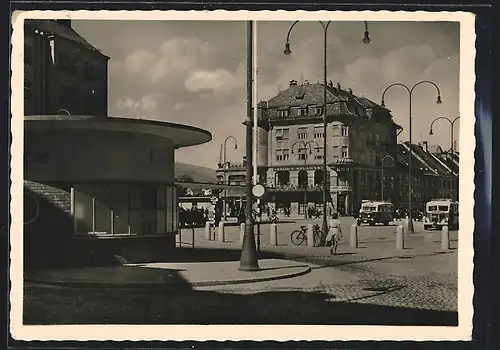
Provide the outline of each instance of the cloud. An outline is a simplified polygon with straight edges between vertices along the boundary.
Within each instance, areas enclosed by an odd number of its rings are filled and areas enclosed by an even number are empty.
[[[159,104],[163,98],[163,94],[148,94],[137,100],[127,97],[119,98],[116,104],[118,109],[122,112],[124,116],[137,115],[137,113],[141,113],[156,114],[159,109]]]
[[[116,74],[123,74],[125,78],[134,79],[136,83],[151,84],[155,84],[167,82],[178,83],[184,79],[190,72],[193,69],[199,68],[211,53],[211,49],[204,41],[197,38],[187,37],[177,37],[164,41],[160,46],[157,52],[151,52],[143,50],[138,50],[128,55],[121,61],[113,61],[111,68],[112,72]]]
[[[196,70],[190,74],[185,83],[185,87],[188,91],[195,92],[213,91],[214,93],[223,92],[227,92],[236,87],[241,85],[242,81],[239,81],[235,75],[225,69],[216,69],[214,70]]]

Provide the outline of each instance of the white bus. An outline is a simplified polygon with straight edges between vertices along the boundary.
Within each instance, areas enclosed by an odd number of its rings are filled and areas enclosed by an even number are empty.
[[[390,224],[394,219],[395,215],[393,203],[382,201],[371,201],[363,200],[359,213],[359,217],[357,220],[357,225],[360,226],[363,224],[367,224],[373,226],[380,223],[386,226]]]
[[[436,229],[440,229],[444,226],[448,226],[450,230],[457,230],[459,225],[459,203],[450,199],[435,199],[426,203],[426,214],[424,220],[424,230]]]

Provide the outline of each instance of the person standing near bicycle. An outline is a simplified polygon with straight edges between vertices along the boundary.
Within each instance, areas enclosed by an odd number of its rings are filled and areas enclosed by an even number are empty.
[[[337,252],[338,243],[340,239],[342,236],[340,221],[338,218],[338,214],[334,212],[332,215],[332,217],[329,221],[328,226],[328,234],[326,238],[326,241],[331,243],[330,253],[335,256]]]

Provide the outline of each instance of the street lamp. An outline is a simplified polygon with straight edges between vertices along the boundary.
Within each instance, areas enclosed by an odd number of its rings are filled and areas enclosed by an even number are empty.
[[[296,145],[300,146],[299,150],[302,149],[307,150],[308,148],[310,156],[313,153],[311,145],[312,143],[316,144],[316,148],[320,148],[319,144],[316,141],[312,140],[307,142],[301,141],[297,141],[292,145],[291,150],[291,154],[294,154],[293,150]],[[304,186],[304,218],[306,219],[308,218],[307,213],[308,206],[307,205],[307,192],[308,186]],[[307,162],[307,153],[305,153],[304,156],[304,165],[306,168]]]
[[[226,137],[226,138],[223,144],[223,158],[224,180],[224,184],[230,184],[228,183],[227,170],[228,170],[226,157],[227,155],[227,141],[230,139],[234,140],[234,148],[236,151],[237,147],[237,141],[235,137],[230,135],[230,136]],[[226,188],[224,192],[223,205],[223,218],[225,222],[227,218],[226,211],[226,204],[227,190]]]
[[[328,223],[327,222],[327,205],[329,192],[328,183],[327,143],[327,66],[327,44],[328,28],[332,21],[319,21],[323,29],[324,35],[323,59],[324,63],[323,75],[324,84],[323,107],[323,154],[324,152],[323,161],[323,228],[322,226],[323,232],[327,232]],[[290,35],[293,28],[300,21],[295,21],[288,30],[285,47],[284,54],[289,55],[292,53],[290,45]],[[367,44],[371,41],[369,37],[368,26],[366,21],[364,21],[365,27],[365,34],[362,42]]]
[[[405,88],[409,94],[409,149],[408,172],[408,210],[409,208],[408,217],[408,229],[407,227],[409,233],[414,233],[413,223],[412,216],[412,154],[411,150],[412,142],[412,98],[414,89],[418,86],[424,84],[428,84],[432,85],[436,88],[437,92],[437,96],[436,103],[441,105],[441,96],[439,87],[432,81],[423,80],[414,84],[411,88],[401,83],[395,83],[390,85],[383,91],[381,100],[381,106],[385,108],[385,93],[391,88],[395,86],[399,86]]]
[[[381,200],[384,201],[384,161],[387,157],[388,158],[392,159],[393,165],[395,162],[394,158],[390,155],[385,155],[381,160]]]
[[[455,122],[457,122],[460,117],[461,116],[459,116],[454,119],[453,120],[447,117],[442,116],[436,118],[431,122],[430,127],[429,135],[433,135],[433,131],[432,127],[435,122],[442,119],[447,120],[450,124],[451,146],[449,151],[450,155],[450,159],[453,159],[454,145],[454,128]],[[451,191],[451,199],[454,200],[454,186],[455,178],[453,172],[453,168],[452,170],[452,179],[450,193]]]

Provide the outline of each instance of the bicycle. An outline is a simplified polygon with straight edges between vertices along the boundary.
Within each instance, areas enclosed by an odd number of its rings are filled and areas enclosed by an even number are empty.
[[[300,229],[295,230],[291,233],[290,237],[292,242],[295,246],[298,246],[302,244],[307,241],[307,227],[305,226],[300,226]],[[313,238],[314,246],[320,246],[323,235],[323,232],[319,229],[319,225],[314,225],[313,228]]]

